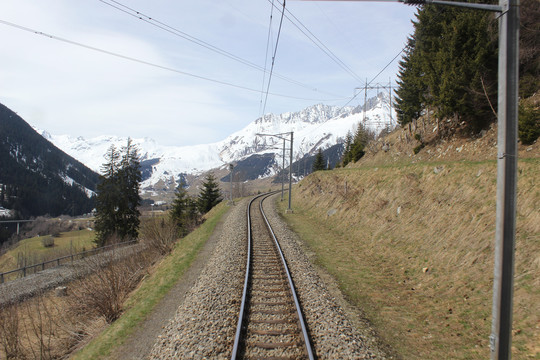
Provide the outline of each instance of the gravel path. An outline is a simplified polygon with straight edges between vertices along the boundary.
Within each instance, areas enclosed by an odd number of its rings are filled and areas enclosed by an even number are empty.
[[[233,344],[238,311],[240,306],[244,272],[246,251],[246,223],[245,216],[247,200],[243,200],[234,207],[225,222],[216,248],[197,281],[186,296],[185,300],[179,307],[175,317],[171,320],[159,337],[151,352],[150,359],[227,359],[230,355]]]
[[[151,352],[150,359],[226,359],[230,357],[232,348],[241,298],[245,266],[246,244],[246,222],[245,218],[247,199],[234,206],[225,222],[215,250],[194,285],[187,294],[175,315],[158,338]],[[304,307],[304,314],[311,334],[317,357],[321,359],[384,359],[391,358],[379,347],[371,329],[361,318],[358,312],[348,306],[331,277],[313,266],[302,248],[301,241],[283,222],[275,211],[274,201],[270,198],[266,203],[265,209],[283,249],[291,270],[300,300]]]

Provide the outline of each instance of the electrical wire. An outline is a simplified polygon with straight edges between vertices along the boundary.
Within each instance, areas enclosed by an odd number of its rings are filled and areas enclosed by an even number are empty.
[[[290,10],[286,9],[287,13],[292,16],[285,15],[285,19],[286,18],[303,34],[331,59],[333,61],[353,78],[358,81],[362,81],[362,79],[347,65],[336,55],[315,35],[293,14]],[[277,4],[276,6],[272,1],[272,5],[277,8]],[[268,0],[266,1],[270,2],[273,0]],[[282,5],[281,4],[278,0],[278,4]]]
[[[267,86],[266,94],[262,113],[264,114],[266,107],[269,92],[271,80],[275,62],[279,41],[281,31],[283,22],[283,19],[285,11],[285,0],[283,0],[283,7],[279,26],[274,52],[272,58],[271,68],[268,81]]]
[[[272,31],[273,9],[273,5],[271,8],[269,24],[267,39],[266,49],[265,54],[265,63],[264,68],[263,79],[261,89],[261,94],[259,110],[259,115],[262,116],[263,114],[263,95],[264,87],[266,79],[266,73],[267,67],[268,53],[270,42]]]
[[[367,87],[370,86],[373,81],[385,70],[405,51],[408,46],[407,44],[405,47],[403,47],[397,55],[373,78],[368,82],[367,82],[365,86]],[[344,108],[346,106],[356,98],[360,93],[357,93],[344,105],[341,107]]]
[[[147,61],[124,55],[92,46],[53,35],[3,20],[0,19],[0,23],[21,30],[62,42],[97,52],[115,57],[137,63],[168,71],[187,76],[219,84],[244,90],[252,92],[261,93],[261,90],[255,89],[240,85],[195,74],[183,71],[173,68],[157,64]],[[318,99],[306,98],[274,93],[270,93],[270,95],[275,96],[300,100],[313,101],[334,101],[338,99]]]
[[[258,65],[211,44],[186,33],[178,29],[125,5],[115,0],[98,0],[98,1],[124,13],[140,20],[169,33],[184,39],[242,64],[260,71],[267,73],[266,66],[264,68]],[[339,97],[339,95],[321,91],[314,87],[276,73],[275,76],[283,80],[301,87],[303,87],[315,92],[332,96]]]

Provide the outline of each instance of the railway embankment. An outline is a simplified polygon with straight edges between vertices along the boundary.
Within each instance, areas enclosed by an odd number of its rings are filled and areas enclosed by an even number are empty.
[[[496,160],[471,161],[463,158],[447,160],[443,157],[431,157],[430,161],[408,156],[405,149],[400,149],[405,158],[395,154],[395,161],[377,161],[392,154],[380,154],[347,168],[315,172],[296,185],[293,194],[293,214],[285,214],[285,203],[281,208],[283,217],[301,237],[303,246],[314,262],[336,279],[340,289],[352,304],[363,311],[383,341],[395,349],[399,357],[410,359],[483,359],[489,357],[489,339],[491,322],[496,194]],[[520,158],[518,169],[517,231],[516,238],[513,343],[513,356],[517,359],[537,358],[540,353],[540,279],[540,190],[540,157]],[[454,154],[458,153],[455,145],[446,144]],[[534,150],[523,149],[523,154],[535,154]],[[465,145],[474,148],[475,144],[469,142]],[[435,147],[429,152],[438,153]]]

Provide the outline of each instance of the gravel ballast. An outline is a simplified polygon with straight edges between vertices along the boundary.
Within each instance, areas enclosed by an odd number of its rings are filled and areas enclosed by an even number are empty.
[[[178,359],[197,358],[227,359],[231,356],[241,299],[246,265],[246,208],[248,200],[243,200],[234,207],[223,226],[218,242],[205,268],[180,305],[174,317],[164,329],[151,351],[150,359]],[[290,230],[276,212],[274,201],[275,197],[265,201],[265,211],[279,240],[294,280],[299,299],[303,306],[304,315],[311,335],[315,353],[319,359],[385,359],[389,357],[377,346],[377,342],[367,324],[350,318],[357,315],[342,307],[345,303],[335,284],[326,284],[332,280],[325,276],[326,283],[322,280],[318,270],[310,262],[303,250],[298,236]]]

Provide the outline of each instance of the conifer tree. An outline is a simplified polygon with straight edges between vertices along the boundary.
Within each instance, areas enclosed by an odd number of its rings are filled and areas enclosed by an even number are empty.
[[[350,157],[351,161],[355,162],[359,160],[365,153],[364,149],[367,144],[369,140],[371,135],[367,129],[365,129],[363,125],[359,123],[352,142],[350,152]]]
[[[496,99],[496,73],[497,67],[496,38],[493,34],[494,22],[490,14],[469,10],[435,6],[422,8],[416,16],[417,20],[413,22],[415,29],[414,33],[408,41],[408,47],[400,64],[399,85],[396,98],[398,118],[402,125],[418,118],[427,105],[435,111],[435,116],[441,119],[447,118],[463,121],[474,130],[478,130],[495,118],[490,106]]]
[[[351,160],[351,151],[352,139],[352,135],[350,131],[348,131],[346,137],[344,148],[344,152],[343,153],[341,163],[342,161],[342,166],[345,167]]]
[[[172,210],[170,214],[171,219],[177,226],[181,236],[183,236],[190,232],[198,222],[199,213],[197,207],[197,202],[187,194],[183,181],[178,187],[176,191]]]
[[[313,172],[321,170],[325,170],[325,163],[324,156],[321,149],[319,148],[314,160],[313,167]]]
[[[211,210],[217,204],[222,201],[222,198],[218,183],[212,173],[209,173],[206,177],[202,185],[203,187],[200,192],[197,201],[198,208],[201,213],[204,214]]]
[[[141,202],[139,190],[141,175],[138,152],[131,139],[128,139],[127,145],[122,148],[122,154],[112,145],[108,150],[105,156],[106,162],[102,167],[102,178],[97,188],[96,207],[97,212],[95,225],[96,235],[95,243],[99,246],[103,246],[111,237],[116,235],[121,239],[137,239],[140,222],[138,206]]]
[[[119,173],[119,181],[122,194],[121,195],[120,209],[121,217],[119,232],[122,238],[134,239],[138,237],[138,230],[140,223],[140,213],[138,209],[142,200],[139,194],[140,184],[142,180],[138,150],[129,137],[126,146],[122,148],[122,156]]]

